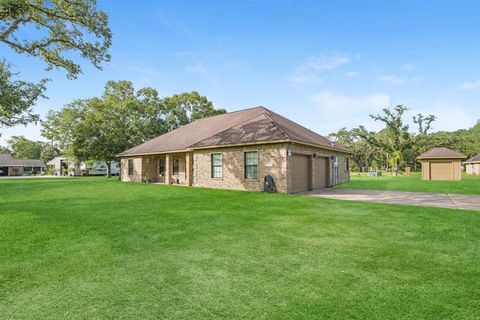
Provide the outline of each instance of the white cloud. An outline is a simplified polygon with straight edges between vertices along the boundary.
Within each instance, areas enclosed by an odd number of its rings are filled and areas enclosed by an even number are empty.
[[[327,91],[323,91],[312,96],[312,102],[319,107],[323,114],[339,116],[340,115],[350,115],[374,111],[390,105],[390,97],[383,93],[379,93],[362,96],[349,96],[337,94]]]
[[[291,86],[295,87],[299,87],[305,85],[319,84],[323,83],[323,80],[319,78],[315,75],[313,74],[297,74],[299,75],[294,75],[288,78],[288,80]]]
[[[333,55],[329,55],[311,56],[307,58],[305,62],[300,68],[311,69],[318,71],[328,70],[332,70],[351,62],[351,58],[346,55],[340,54]]]
[[[319,74],[328,71],[334,70],[338,68],[343,65],[349,64],[352,60],[350,56],[343,54],[331,54],[333,55],[328,55],[308,56],[305,60],[300,66],[295,69],[294,74],[287,79],[291,86],[297,87],[302,85],[306,85],[317,84],[322,83],[322,79],[320,79]]]
[[[473,126],[477,119],[474,115],[472,118],[472,112],[468,110],[465,106],[461,106],[447,101],[441,101],[431,105],[427,108],[412,109],[411,112],[413,114],[419,113],[426,114],[432,114],[436,116],[436,120],[432,124],[432,131],[451,131],[468,128]]]
[[[385,76],[381,76],[377,77],[377,80],[383,82],[391,84],[399,85],[405,83],[405,78],[399,76],[391,75],[383,75]]]
[[[402,66],[402,70],[403,69],[407,71],[411,71],[415,69],[415,66],[412,64],[405,64]]]
[[[393,75],[383,75],[385,76],[380,76],[376,78],[376,80],[387,83],[395,85],[402,85],[408,82],[418,82],[423,80],[423,78],[419,76],[413,77],[405,77]]]
[[[479,81],[473,82],[464,82],[460,88],[464,90],[469,90],[473,89],[480,88],[480,79]]]
[[[361,73],[354,71],[347,71],[349,72],[345,72],[344,75],[349,78],[353,78],[358,76]]]
[[[367,95],[352,96],[339,94],[329,91],[324,91],[316,94],[311,97],[311,102],[317,107],[316,115],[311,117],[314,124],[310,125],[314,128],[318,123],[322,123],[322,127],[318,129],[319,132],[328,133],[343,127],[351,128],[356,127],[361,124],[366,126],[370,130],[380,130],[383,125],[370,119],[369,115],[381,112],[382,108],[390,107],[391,103],[391,97],[384,93],[375,93]]]
[[[185,67],[185,71],[205,77],[207,77],[211,75],[211,74],[202,64],[198,63],[197,64],[188,66]]]

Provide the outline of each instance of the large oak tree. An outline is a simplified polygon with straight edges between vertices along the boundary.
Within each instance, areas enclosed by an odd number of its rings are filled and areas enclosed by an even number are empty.
[[[195,92],[178,94],[171,97],[161,98],[156,90],[152,88],[143,88],[136,91],[130,81],[109,81],[106,85],[102,96],[84,100],[78,100],[66,106],[61,111],[51,111],[43,123],[42,135],[50,140],[58,143],[61,148],[65,150],[67,155],[74,157],[77,161],[96,160],[106,161],[108,169],[108,176],[110,176],[110,165],[118,153],[143,142],[194,120],[220,113],[225,113],[224,109],[215,109],[212,103],[205,97]]]
[[[102,63],[111,60],[107,50],[111,44],[111,31],[108,25],[108,18],[106,13],[98,9],[96,0],[0,0],[0,42],[19,54],[42,59],[47,65],[47,71],[54,68],[66,70],[68,78],[76,78],[82,71],[77,59],[81,58],[88,60],[97,68],[101,69]],[[19,80],[13,78],[18,72],[12,71],[7,61],[0,64],[0,82],[2,94],[0,96],[0,127],[5,127],[37,121],[38,117],[32,109],[38,98],[43,97],[46,79],[40,80],[37,84]]]

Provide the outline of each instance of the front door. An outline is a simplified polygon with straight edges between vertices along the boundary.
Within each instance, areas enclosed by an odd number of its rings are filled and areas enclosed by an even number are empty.
[[[158,168],[158,172],[159,178],[158,182],[163,183],[165,183],[165,171],[166,165],[165,158],[161,158],[159,159]]]

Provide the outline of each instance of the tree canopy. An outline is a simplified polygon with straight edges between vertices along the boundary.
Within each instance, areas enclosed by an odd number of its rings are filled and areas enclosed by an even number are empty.
[[[184,93],[162,98],[154,88],[143,88],[136,91],[130,81],[109,81],[105,86],[102,96],[72,102],[59,111],[50,111],[43,123],[42,135],[46,138],[59,144],[66,154],[80,161],[85,161],[91,159],[105,161],[110,169],[110,162],[115,160],[117,154],[154,137],[167,132],[192,121],[215,114],[224,113],[224,109],[215,109],[212,103],[205,97],[196,92]]]
[[[409,125],[405,122],[405,113],[408,109],[404,105],[399,105],[392,108],[384,108],[380,114],[370,115],[371,119],[384,123],[384,128],[377,132],[373,131],[369,131],[362,125],[356,128],[349,130],[343,128],[337,132],[331,134],[353,151],[352,159],[362,172],[373,166],[379,168],[390,170],[397,174],[399,170],[407,166],[412,166],[415,168],[417,164],[417,157],[421,152],[425,151],[424,145],[432,125],[435,120],[435,116],[418,114],[413,117],[412,121],[418,128],[412,132]]]
[[[28,139],[23,136],[12,136],[7,142],[9,145],[14,157],[18,159],[40,159],[41,153],[46,143],[39,141],[33,141]]]
[[[108,25],[108,17],[106,13],[97,9],[97,4],[95,0],[3,0],[0,4],[0,41],[18,53],[40,58],[47,63],[47,69],[58,68],[66,70],[68,78],[74,78],[81,73],[81,66],[71,58],[71,51],[78,53],[81,57],[90,61],[95,67],[100,69],[102,63],[110,60],[110,56],[107,51],[111,44],[111,31]],[[28,37],[20,37],[25,33]],[[21,33],[22,29],[29,32]]]
[[[83,71],[76,60],[80,57],[89,61],[100,70],[102,63],[110,61],[110,56],[107,51],[111,44],[111,31],[108,25],[108,18],[105,12],[98,10],[96,0],[0,0],[0,42],[6,45],[17,53],[42,59],[47,65],[47,71],[54,68],[66,70],[68,78],[75,78]],[[0,127],[10,127],[16,125],[25,125],[38,120],[38,115],[34,113],[33,107],[39,98],[44,97],[47,79],[43,79],[36,83],[17,80],[18,74],[12,70],[7,61],[1,61],[0,66]]]
[[[45,89],[45,84],[46,80],[42,80],[37,84],[19,80],[14,80],[10,67],[4,60],[0,64],[0,127],[11,127],[17,125],[25,125],[32,122],[38,122],[39,116],[33,112],[33,106],[39,98],[44,97],[43,93]]]

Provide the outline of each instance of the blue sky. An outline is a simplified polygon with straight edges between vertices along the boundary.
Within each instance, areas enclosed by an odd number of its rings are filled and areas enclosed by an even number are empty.
[[[48,100],[40,100],[35,110],[43,115],[50,109],[58,109],[72,100],[100,95],[107,80],[131,80],[137,88],[152,86],[163,95],[195,90],[208,97],[217,106],[231,111],[253,106],[263,105],[321,134],[327,134],[342,127],[350,128],[363,124],[373,130],[380,126],[369,119],[368,114],[378,112],[384,107],[403,104],[410,108],[409,116],[419,112],[435,114],[438,118],[434,130],[453,130],[472,126],[480,116],[480,1],[209,1],[113,1],[99,0],[99,7],[108,13],[113,34],[112,59],[101,72],[82,61],[84,74],[75,80],[68,80],[62,70],[47,74],[52,80],[48,85]],[[46,76],[43,61],[18,55],[2,45],[0,55],[12,62],[23,78],[34,81]],[[38,126],[2,129],[1,145],[12,135],[24,135],[32,139],[41,139]]]

